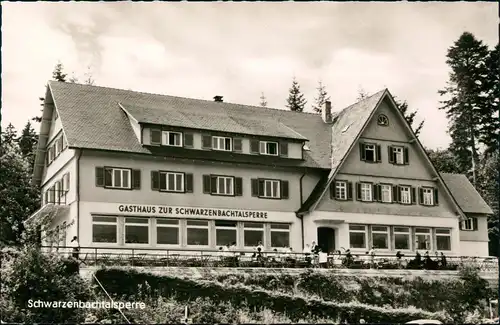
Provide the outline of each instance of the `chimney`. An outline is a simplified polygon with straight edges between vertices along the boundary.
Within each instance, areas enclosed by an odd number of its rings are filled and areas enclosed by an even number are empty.
[[[215,102],[223,102],[223,96],[220,96],[218,95],[213,97]]]
[[[327,123],[332,123],[332,116],[331,107],[331,103],[330,101],[326,101],[322,109],[322,117],[324,122]]]

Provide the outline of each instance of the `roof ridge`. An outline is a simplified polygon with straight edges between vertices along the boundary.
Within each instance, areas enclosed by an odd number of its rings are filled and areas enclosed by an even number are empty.
[[[128,92],[136,93],[140,94],[157,96],[170,97],[182,99],[195,100],[212,103],[215,102],[210,100],[190,97],[186,97],[154,93],[139,91],[113,87],[102,86],[94,85],[90,85],[73,82],[64,82],[53,80],[48,81],[52,83],[71,84],[89,88],[93,87],[94,88],[100,88]],[[320,114],[312,112],[304,112],[292,111],[290,110],[271,107],[265,107],[252,105],[235,103],[227,102],[221,102],[217,104],[225,104],[243,106],[263,110],[276,110],[283,111],[288,113],[301,114],[306,114],[316,116],[320,116]]]

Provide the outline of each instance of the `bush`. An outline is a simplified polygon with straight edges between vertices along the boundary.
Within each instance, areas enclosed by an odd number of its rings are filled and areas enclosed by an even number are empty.
[[[30,247],[23,250],[2,254],[2,267],[1,272],[2,284],[0,304],[0,312],[3,321],[14,322],[52,322],[56,321],[73,322],[81,322],[83,318],[83,311],[78,309],[60,308],[30,308],[30,302],[39,300],[44,302],[63,301],[86,301],[90,296],[90,287],[78,275],[78,264],[74,261],[43,253],[35,247]]]

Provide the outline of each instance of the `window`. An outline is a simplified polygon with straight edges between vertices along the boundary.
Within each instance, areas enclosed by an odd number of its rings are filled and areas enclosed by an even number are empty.
[[[105,187],[131,189],[131,173],[130,169],[108,168],[105,169]]]
[[[215,150],[227,151],[231,151],[232,149],[232,143],[231,138],[225,137],[213,136],[212,139],[212,148]]]
[[[400,203],[407,204],[411,204],[412,200],[411,199],[411,187],[409,186],[400,186]]]
[[[377,123],[378,125],[383,126],[387,126],[389,125],[389,121],[387,116],[383,114],[381,114],[378,116]]]
[[[229,221],[222,221],[216,220],[215,224],[216,246],[223,246],[237,242],[237,222]]]
[[[389,163],[397,165],[404,165],[408,164],[409,155],[408,152],[408,148],[401,146],[388,146],[389,159]]]
[[[99,216],[93,216],[92,225],[92,242],[97,243],[117,243],[117,217]]]
[[[131,218],[127,217],[125,220],[125,244],[149,244],[149,219],[145,218]]]
[[[273,248],[282,248],[289,247],[290,245],[290,225],[286,224],[270,224],[270,228],[271,246]]]
[[[434,205],[434,199],[433,201],[434,195],[433,191],[434,192],[432,188],[422,188],[421,191],[422,204],[425,205],[431,206]]]
[[[372,242],[372,247],[375,249],[388,249],[389,247],[389,236],[388,227],[384,226],[372,226],[371,228]]]
[[[50,164],[54,159],[54,148],[55,147],[51,146],[47,149],[48,160],[48,164]]]
[[[451,233],[450,229],[437,229],[435,230],[436,234],[436,249],[439,251],[450,251],[451,249]]]
[[[172,146],[181,147],[182,145],[182,133],[178,132],[164,131],[163,134],[163,144],[168,146]]]
[[[208,221],[204,220],[187,220],[186,234],[187,236],[187,245],[194,246],[209,246],[209,230]]]
[[[362,161],[370,162],[374,163],[377,162],[381,162],[381,155],[380,153],[381,149],[380,145],[367,143],[360,143],[360,157]]]
[[[395,250],[410,250],[410,228],[406,227],[394,227],[394,244]]]
[[[338,200],[347,200],[347,182],[343,181],[336,181],[335,184],[335,198]]]
[[[263,197],[272,198],[280,198],[280,181],[278,180],[264,180],[264,190]]]
[[[391,203],[392,201],[392,185],[382,184],[380,187],[380,196],[381,202],[387,203]]]
[[[54,156],[57,157],[60,153],[62,150],[62,145],[60,145],[60,138],[57,138],[54,142],[54,149],[55,151]]]
[[[62,189],[65,193],[69,191],[70,189],[70,175],[69,173],[65,173],[67,174],[63,175],[62,184]]]
[[[364,148],[365,154],[365,160],[368,161],[375,161],[376,157],[376,152],[375,145],[369,144],[365,144]]]
[[[431,250],[431,232],[429,228],[415,228],[415,235],[416,245],[415,245],[417,250]]]
[[[218,176],[216,178],[216,185],[215,189],[214,194],[223,195],[233,195],[234,191],[234,186],[233,188],[234,182],[234,177]]]
[[[156,232],[157,236],[156,237],[157,244],[164,245],[180,245],[179,238],[179,220],[175,219],[170,219],[156,218]]]
[[[469,218],[463,221],[461,221],[460,226],[461,230],[465,230],[470,231],[477,230],[477,218],[471,217],[473,218]]]
[[[182,173],[168,172],[160,173],[160,191],[177,192],[184,192],[184,174]]]
[[[252,223],[246,222],[243,224],[244,230],[244,246],[247,247],[255,247],[259,245],[259,242],[264,244],[264,224],[262,223]]]
[[[357,187],[358,195],[358,200],[363,201],[371,202],[373,198],[372,193],[372,186],[374,186],[370,183],[358,183],[358,189]]]
[[[262,141],[260,141],[259,146],[260,150],[260,154],[267,155],[278,155],[278,143],[274,142]]]
[[[350,248],[366,248],[366,226],[360,225],[349,225],[349,232]]]

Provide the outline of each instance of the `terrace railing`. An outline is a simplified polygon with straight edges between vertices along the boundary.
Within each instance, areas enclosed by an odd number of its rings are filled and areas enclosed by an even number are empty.
[[[177,249],[121,248],[95,247],[80,247],[76,256],[72,247],[53,247],[43,246],[42,250],[68,256],[73,256],[79,259],[80,263],[86,266],[132,266],[155,267],[256,267],[279,268],[305,268],[310,267],[314,268],[377,269],[415,269],[438,270],[457,270],[462,267],[469,266],[475,267],[484,272],[498,271],[498,259],[493,257],[447,256],[445,261],[439,256],[430,256],[428,260],[423,254],[420,261],[416,260],[414,255],[406,255],[398,258],[394,255],[377,254],[373,255],[363,254],[321,254],[266,252],[233,251]]]

